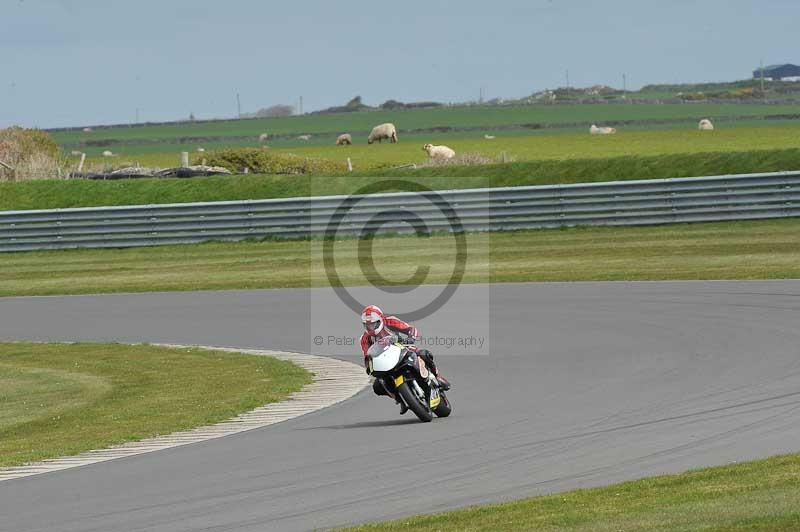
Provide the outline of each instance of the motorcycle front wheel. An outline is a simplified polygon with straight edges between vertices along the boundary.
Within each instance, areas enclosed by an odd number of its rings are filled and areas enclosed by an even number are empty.
[[[433,417],[433,413],[426,403],[424,398],[420,399],[417,395],[411,388],[407,382],[405,382],[398,387],[397,386],[397,391],[408,406],[421,421],[426,422],[432,421]]]
[[[447,417],[452,413],[452,408],[450,403],[444,391],[439,391],[440,398],[440,402],[438,406],[432,411],[439,417]]]

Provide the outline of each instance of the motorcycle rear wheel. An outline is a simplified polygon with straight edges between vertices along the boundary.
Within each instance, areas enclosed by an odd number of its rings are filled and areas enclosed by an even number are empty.
[[[423,403],[414,391],[410,388],[409,383],[405,382],[397,388],[398,392],[406,403],[406,404],[422,422],[430,422],[433,418],[433,413],[427,404]]]

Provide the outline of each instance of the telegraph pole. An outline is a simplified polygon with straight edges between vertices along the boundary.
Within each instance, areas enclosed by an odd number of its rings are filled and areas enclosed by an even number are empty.
[[[241,118],[242,114],[241,111],[240,96],[238,92],[237,92],[236,96],[237,104],[237,117],[240,118]]]
[[[565,73],[566,79],[566,88],[569,89],[570,87],[569,75],[569,71],[567,68]]]

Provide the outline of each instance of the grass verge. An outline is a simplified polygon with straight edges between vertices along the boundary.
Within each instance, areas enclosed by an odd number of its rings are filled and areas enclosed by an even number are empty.
[[[494,531],[498,530],[619,531],[657,530],[670,531],[795,531],[800,529],[800,455],[790,455],[739,464],[698,470],[678,475],[649,478],[595,489],[579,490],[502,504],[476,507],[439,514],[357,527],[347,530],[358,531]]]
[[[167,348],[144,345],[96,344],[51,344],[11,343],[0,346],[0,468],[78,453],[218,422],[265,404],[278,401],[311,381],[311,373],[290,363],[272,358],[217,351]]]
[[[47,180],[0,184],[0,211],[142,204],[154,204],[292,197],[313,195],[346,194],[375,181],[375,177],[406,177],[436,190],[466,188],[555,184],[761,172],[800,169],[800,148],[799,149],[740,151],[590,158],[545,159],[492,165],[431,167],[414,170],[378,170],[344,176],[325,177],[248,175],[225,177],[201,177],[189,179],[145,179],[110,181],[66,180]]]
[[[800,278],[800,218],[774,220],[671,225],[648,227],[598,227],[467,235],[468,251],[464,282],[480,282],[702,279],[747,279]],[[191,290],[304,287],[329,285],[321,257],[321,240],[224,243],[111,250],[76,250],[0,254],[0,295],[7,296]],[[452,235],[425,238],[403,237],[374,239],[372,254],[377,274],[399,284],[412,277],[420,263],[430,267],[425,283],[447,283],[453,270],[455,247]],[[334,256],[340,278],[345,285],[364,285],[378,278],[365,276],[358,262],[359,240],[342,240],[335,243]]]

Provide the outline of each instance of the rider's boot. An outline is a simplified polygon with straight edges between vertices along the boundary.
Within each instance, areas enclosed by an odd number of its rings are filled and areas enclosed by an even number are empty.
[[[404,414],[408,411],[408,407],[405,403],[400,397],[397,393],[389,391],[384,384],[384,388],[389,396],[390,398],[394,399],[397,404],[400,405],[400,415]]]
[[[445,391],[449,390],[451,386],[449,381],[441,375],[438,371],[434,371],[434,375],[435,374],[438,381],[439,381],[441,390]]]
[[[426,351],[425,359],[430,369],[436,377],[440,384],[441,390],[445,391],[449,390],[451,386],[448,380],[441,375],[433,359],[433,355],[430,351]]]
[[[398,405],[399,403],[400,407],[400,415],[404,415],[408,410],[408,406],[406,405],[404,401],[400,400],[399,397],[395,399]]]

